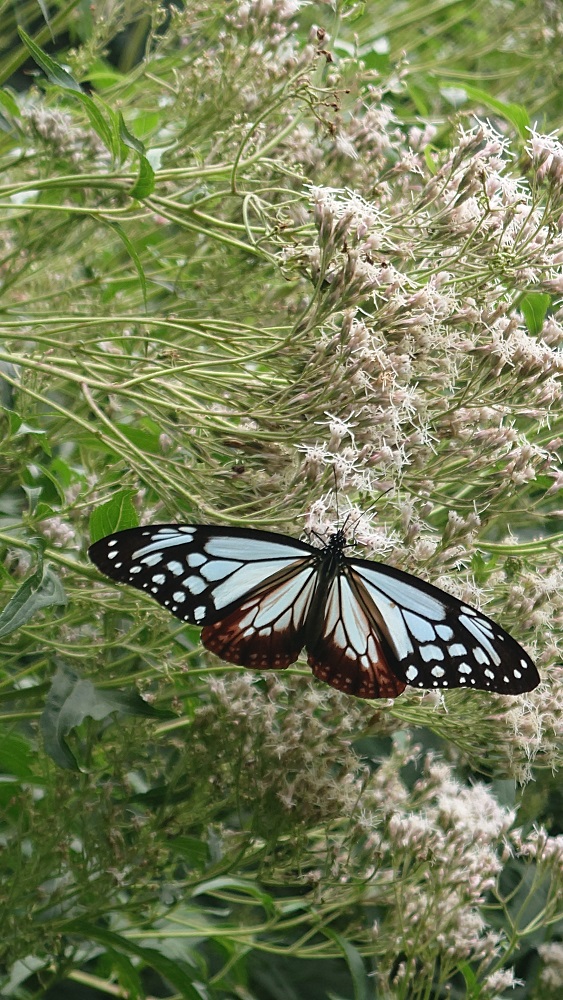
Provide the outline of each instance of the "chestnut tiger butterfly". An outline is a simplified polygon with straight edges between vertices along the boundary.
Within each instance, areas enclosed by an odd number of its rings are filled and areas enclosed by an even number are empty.
[[[509,634],[476,609],[420,579],[395,568],[373,561],[345,556],[345,533],[338,529],[321,549],[284,535],[266,531],[206,525],[162,524],[123,530],[98,540],[89,549],[90,559],[105,576],[145,592],[183,622],[202,626],[202,645],[230,663],[258,669],[284,669],[295,661],[304,646],[314,675],[343,692],[367,699],[394,697],[410,686],[435,689],[466,687],[516,695],[536,688],[540,679],[532,659]]]

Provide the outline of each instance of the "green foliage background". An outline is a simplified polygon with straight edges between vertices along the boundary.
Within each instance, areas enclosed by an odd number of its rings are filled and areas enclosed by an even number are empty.
[[[313,475],[298,450],[315,444],[318,424],[343,400],[342,328],[332,322],[355,305],[348,288],[337,302],[306,253],[316,240],[310,184],[346,188],[354,160],[338,146],[339,130],[357,99],[368,104],[380,86],[400,132],[428,121],[436,127],[427,162],[454,146],[454,120],[474,112],[501,122],[525,160],[526,125],[538,121],[547,134],[561,123],[561,17],[557,4],[469,2],[314,5],[196,3],[160,5],[147,0],[37,4],[0,2],[0,363],[2,596],[0,938],[2,997],[104,996],[214,998],[490,997],[505,994],[488,979],[504,962],[521,982],[507,996],[548,997],[538,949],[561,939],[561,863],[503,857],[503,880],[479,906],[508,944],[497,964],[446,951],[439,909],[419,915],[425,932],[392,923],[404,889],[427,883],[439,855],[403,853],[392,837],[393,795],[415,816],[434,816],[432,760],[443,759],[463,798],[479,779],[527,834],[539,823],[553,839],[563,834],[560,790],[555,777],[561,716],[555,688],[528,786],[515,783],[532,751],[525,728],[515,736],[507,702],[453,691],[445,710],[413,693],[390,705],[358,703],[314,682],[301,664],[277,677],[256,677],[202,653],[196,628],[182,628],[140,597],[103,583],[85,556],[90,540],[145,519],[246,524],[299,533],[304,511],[332,486],[329,471]],[[560,504],[547,474],[515,491],[497,467],[498,483],[473,484],[440,448],[436,446],[444,493],[433,494],[431,466],[406,474],[406,493],[434,501],[426,523],[447,544],[449,508],[467,514],[486,496],[490,517],[480,553],[471,553],[470,572],[485,581],[503,558],[516,579],[527,559],[549,574],[559,562]],[[516,289],[530,332],[559,302],[542,287]],[[392,150],[369,195],[375,200],[396,166]],[[515,605],[504,620],[524,639],[525,613]],[[534,425],[522,398],[514,405],[523,435]],[[350,501],[365,507],[374,497],[347,484]],[[519,537],[513,548],[503,540],[507,514]],[[467,284],[468,298],[505,262]],[[402,524],[398,509],[383,506],[397,532]],[[555,439],[562,413],[555,408],[549,433]],[[532,541],[539,524],[548,544]]]

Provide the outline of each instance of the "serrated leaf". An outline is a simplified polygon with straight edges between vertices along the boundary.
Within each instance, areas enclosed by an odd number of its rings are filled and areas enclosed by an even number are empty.
[[[0,638],[7,636],[28,622],[39,610],[52,605],[62,605],[68,602],[60,579],[50,568],[44,567],[41,554],[39,555],[38,566],[34,574],[23,583],[9,601],[0,614]]]
[[[36,511],[43,490],[42,486],[30,486],[25,483],[22,483],[22,489],[28,499],[28,506],[30,515],[34,515]]]
[[[129,193],[132,198],[141,199],[150,195],[154,191],[155,183],[155,174],[151,165],[145,156],[140,156],[139,173],[136,181]]]
[[[92,543],[116,531],[138,526],[138,516],[131,499],[136,491],[132,489],[124,489],[115,494],[112,499],[103,504],[92,512],[89,523],[90,537]]]
[[[18,32],[22,41],[39,67],[43,70],[50,82],[65,89],[77,92],[82,93],[82,89],[80,85],[72,76],[69,72],[62,67],[59,63],[41,49],[21,27],[18,27]]]
[[[91,125],[93,129],[113,156],[117,158],[119,154],[119,150],[114,142],[113,131],[111,125],[106,120],[96,101],[88,95],[81,92],[75,95],[81,102],[88,116]]]
[[[119,136],[124,145],[136,152],[141,156],[144,156],[145,152],[145,147],[142,141],[136,138],[128,129],[125,123],[123,116],[120,111],[118,116],[119,130]]]
[[[116,425],[119,430],[135,447],[144,452],[150,452],[158,454],[161,452],[160,439],[160,434],[144,428],[120,422]]]

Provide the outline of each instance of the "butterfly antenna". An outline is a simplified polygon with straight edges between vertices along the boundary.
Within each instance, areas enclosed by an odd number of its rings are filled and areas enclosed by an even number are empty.
[[[333,463],[332,468],[334,483],[334,492],[336,512],[337,524],[339,521],[339,508],[338,489],[338,485],[335,466]]]

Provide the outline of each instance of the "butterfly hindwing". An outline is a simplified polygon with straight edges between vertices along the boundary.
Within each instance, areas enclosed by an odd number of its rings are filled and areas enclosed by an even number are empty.
[[[376,622],[369,609],[361,599],[350,575],[341,571],[329,585],[322,615],[322,625],[319,633],[307,639],[308,661],[316,677],[345,693],[365,698],[397,697],[407,685],[391,670],[382,646],[380,633]]]
[[[436,689],[462,687],[490,690],[501,694],[517,694],[535,688],[541,679],[530,657],[510,635],[480,612],[426,582],[392,567],[364,560],[350,560],[353,578],[372,606],[385,649],[390,648],[393,654],[392,669],[399,678],[415,687]]]
[[[89,549],[89,557],[101,571],[116,581],[126,583],[146,593],[183,621],[202,626],[211,625],[242,609],[245,598],[262,588],[267,580],[286,575],[290,578],[316,551],[305,543],[273,533],[223,527],[163,524],[124,530],[95,542]]]
[[[284,669],[296,660],[305,642],[305,623],[315,593],[317,582],[316,566],[311,559],[304,561],[299,569],[282,570],[238,604],[231,612],[216,623],[204,627],[201,638],[206,647],[227,661],[257,669]]]

